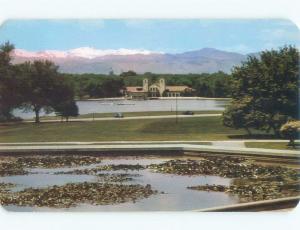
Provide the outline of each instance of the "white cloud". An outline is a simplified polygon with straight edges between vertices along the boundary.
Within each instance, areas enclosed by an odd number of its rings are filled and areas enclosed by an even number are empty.
[[[218,49],[225,50],[232,52],[236,52],[240,53],[245,54],[252,52],[254,52],[253,48],[248,46],[244,44],[236,44],[236,45],[225,47],[221,47]]]

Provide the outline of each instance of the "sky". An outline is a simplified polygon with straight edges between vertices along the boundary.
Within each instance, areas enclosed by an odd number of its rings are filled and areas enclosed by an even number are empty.
[[[123,20],[94,20],[9,20],[4,22],[0,27],[0,43],[8,41],[14,44],[17,49],[24,49],[30,51],[55,50],[68,50],[83,47],[89,47],[97,49],[139,49],[169,53],[178,53],[206,48],[214,48],[227,51],[243,53],[244,54],[261,51],[267,49],[276,49],[285,45],[294,45],[300,48],[300,33],[298,28],[290,20],[270,19],[248,19],[250,20],[228,19],[183,19],[155,20],[151,19],[147,20],[139,19]]]

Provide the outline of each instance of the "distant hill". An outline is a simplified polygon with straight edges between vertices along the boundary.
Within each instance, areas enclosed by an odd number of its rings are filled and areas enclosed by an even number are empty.
[[[175,54],[162,53],[143,50],[130,50],[126,49],[112,50],[97,50],[92,48],[84,47],[67,51],[51,51],[33,52],[16,49],[14,52],[14,57],[13,62],[18,63],[40,59],[47,59],[51,60],[60,66],[60,72],[73,73],[99,73],[106,74],[111,70],[118,74],[124,71],[132,70],[139,73],[149,72],[156,73],[172,73],[176,74],[197,73],[210,73],[219,71],[230,72],[233,66],[240,65],[241,61],[246,60],[246,55],[209,48],[205,48],[198,50]]]

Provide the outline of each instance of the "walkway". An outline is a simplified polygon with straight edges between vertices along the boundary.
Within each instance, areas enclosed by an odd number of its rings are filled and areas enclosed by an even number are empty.
[[[129,117],[117,118],[113,117],[93,118],[75,118],[69,119],[69,122],[82,121],[105,121],[112,120],[116,121],[129,120],[149,119],[161,119],[172,118],[176,118],[176,115],[157,115],[155,116],[137,116]],[[221,114],[215,113],[217,114],[204,114],[184,115],[177,115],[178,118],[184,118],[203,117],[215,117],[223,115]],[[42,120],[39,122],[61,122],[61,119],[49,119],[47,120]],[[28,120],[23,121],[23,122],[30,123],[34,123],[34,121],[32,120],[28,121]]]
[[[128,152],[149,152],[158,151],[162,153],[165,152],[179,151],[180,152],[189,152],[195,155],[202,152],[209,153],[224,153],[232,155],[242,155],[251,156],[270,157],[285,158],[300,159],[300,150],[280,150],[274,149],[252,148],[230,147],[213,146],[209,145],[191,144],[166,143],[138,144],[116,144],[118,143],[110,144],[91,144],[83,143],[71,144],[59,143],[55,144],[33,145],[19,144],[15,145],[7,144],[6,145],[2,143],[0,146],[0,153],[26,153],[67,152]]]
[[[211,142],[213,146],[226,147],[240,147],[238,148],[246,147],[245,145],[245,141],[211,141]]]
[[[13,145],[93,145],[114,144],[192,144],[205,145],[209,145],[211,144],[215,146],[236,147],[238,145],[243,144],[247,142],[277,142],[286,143],[290,142],[288,140],[276,139],[249,139],[245,140],[230,140],[210,141],[188,140],[189,141],[184,140],[172,141],[83,141],[85,142],[79,141],[57,142],[5,142],[0,142],[0,146],[3,145],[8,145],[6,146]],[[300,140],[296,140],[296,142],[300,143]]]
[[[275,142],[286,143],[290,142],[288,140],[276,139],[248,139],[246,140],[231,140],[209,141],[205,141],[193,140],[185,141],[187,140],[179,141],[181,140],[175,141],[85,141],[83,142],[79,141],[57,142],[4,142],[0,142],[0,146],[3,145],[9,146],[16,145],[104,145],[109,144],[107,145],[116,144],[120,145],[125,144],[187,144],[208,145],[212,145],[218,147],[245,147],[245,143],[250,142],[258,142],[256,143],[265,142]],[[300,140],[294,140],[299,144]]]

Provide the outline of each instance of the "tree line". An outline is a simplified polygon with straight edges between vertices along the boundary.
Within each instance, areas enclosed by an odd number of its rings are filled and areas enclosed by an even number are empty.
[[[100,74],[67,74],[63,74],[63,76],[71,82],[74,88],[75,95],[77,99],[103,98],[115,97],[119,97],[123,96],[122,91],[125,87],[123,79],[118,76],[111,76]]]
[[[185,96],[215,97],[229,97],[231,94],[231,75],[221,72],[214,73],[210,74],[206,73],[200,74],[158,74],[150,73],[138,74],[133,71],[128,71],[117,75],[91,74],[63,74],[74,84],[75,94],[79,99],[114,97],[118,97],[123,96],[122,91],[126,86],[142,86],[144,78],[148,78],[150,82],[154,82],[160,78],[164,78],[167,85],[186,85],[196,90],[191,94]]]

